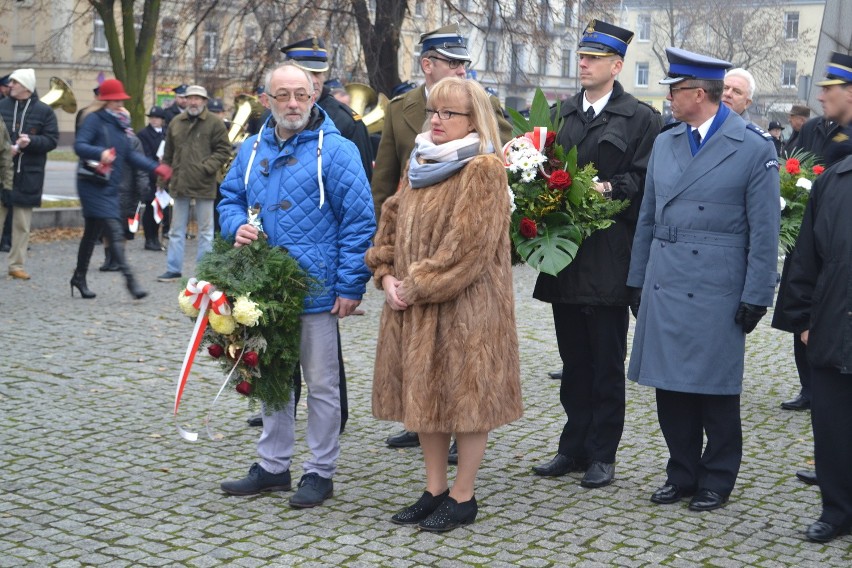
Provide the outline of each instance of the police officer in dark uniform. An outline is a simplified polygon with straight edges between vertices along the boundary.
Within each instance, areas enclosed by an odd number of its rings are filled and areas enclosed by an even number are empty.
[[[361,120],[360,116],[349,107],[339,101],[331,94],[331,89],[325,84],[325,75],[329,68],[326,48],[323,40],[315,38],[309,38],[280,48],[287,59],[292,60],[301,68],[313,74],[315,87],[321,93],[318,98],[317,103],[329,116],[343,136],[353,142],[359,151],[368,181],[372,178],[373,163],[374,155],[367,128]]]
[[[567,416],[555,457],[548,463],[533,467],[533,472],[542,476],[560,476],[570,472],[586,472],[580,484],[586,487],[604,487],[614,480],[616,452],[623,432],[625,409],[625,363],[628,322],[632,291],[625,285],[635,225],[643,194],[646,169],[654,141],[661,128],[660,113],[628,94],[615,78],[622,69],[624,57],[634,32],[593,19],[586,29],[577,51],[583,91],[561,104],[563,124],[555,140],[566,149],[577,146],[579,167],[593,162],[598,169],[597,190],[610,199],[630,199],[631,204],[608,229],[596,232],[583,242],[573,262],[556,276],[539,274],[533,298],[552,304],[557,341],[563,364],[561,379],[560,399]]]
[[[186,84],[182,84],[172,90],[176,95],[173,104],[165,109],[165,125],[167,127],[171,120],[183,112],[186,107],[187,102],[186,95],[186,91],[189,86]]]

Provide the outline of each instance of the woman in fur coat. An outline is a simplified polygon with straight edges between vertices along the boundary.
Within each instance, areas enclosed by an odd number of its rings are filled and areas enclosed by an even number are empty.
[[[372,400],[373,414],[380,419],[403,422],[406,428],[419,434],[426,467],[426,490],[416,503],[391,517],[394,523],[416,525],[423,530],[441,532],[474,522],[478,510],[473,487],[490,431],[521,417],[522,411],[509,232],[510,202],[506,173],[499,155],[500,145],[495,117],[486,92],[475,82],[450,77],[437,83],[430,91],[427,103],[425,131],[419,135],[400,191],[385,202],[374,246],[365,255],[378,287],[385,291],[386,301],[381,318],[375,367]],[[451,434],[455,433],[459,452],[457,476],[452,488],[448,488],[447,460]]]

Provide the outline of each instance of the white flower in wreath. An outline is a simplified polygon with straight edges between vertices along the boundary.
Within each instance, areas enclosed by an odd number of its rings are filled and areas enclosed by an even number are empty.
[[[512,190],[511,186],[507,186],[508,192],[510,199],[510,212],[514,212],[516,209],[515,199],[515,195],[513,191]]]
[[[780,208],[782,211],[786,208],[787,204],[786,200],[782,197],[779,197],[780,201]]]
[[[192,297],[185,294],[183,289],[180,291],[178,300],[179,306],[182,312],[189,317],[194,318],[199,315],[199,311],[193,304]]]
[[[796,183],[796,187],[800,187],[810,191],[812,187],[812,181],[804,177],[800,177]]]
[[[258,307],[256,303],[252,301],[246,296],[240,296],[235,301],[232,310],[232,314],[237,323],[250,327],[256,326],[259,322],[262,312]]]

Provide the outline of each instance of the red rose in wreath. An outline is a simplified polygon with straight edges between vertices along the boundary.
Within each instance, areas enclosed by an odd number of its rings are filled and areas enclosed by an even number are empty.
[[[253,351],[248,351],[250,352],[245,353],[243,357],[243,362],[248,366],[253,368],[257,366],[259,362],[259,358],[257,353]]]
[[[521,235],[525,238],[529,239],[533,238],[537,236],[537,226],[535,221],[526,217],[521,220],[519,227],[519,231]]]
[[[819,175],[825,171],[824,167],[820,165],[815,165],[813,168],[813,172],[815,175]]]
[[[567,171],[561,170],[555,170],[548,181],[548,185],[551,189],[564,190],[571,186],[572,180],[570,175]]]
[[[794,158],[791,158],[786,161],[785,167],[788,174],[794,175],[799,174],[801,170],[800,167],[800,161]]]
[[[208,352],[211,357],[219,359],[224,353],[224,349],[221,345],[217,344],[211,344],[208,348]]]
[[[555,143],[556,133],[553,131],[548,131],[546,135],[545,146],[545,147],[549,147],[553,145]]]
[[[240,394],[246,396],[250,396],[252,389],[252,384],[246,381],[242,381],[236,385],[236,391]]]

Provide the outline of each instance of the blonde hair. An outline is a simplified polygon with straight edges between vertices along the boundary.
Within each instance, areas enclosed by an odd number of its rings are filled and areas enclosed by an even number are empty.
[[[83,109],[80,120],[80,124],[82,124],[82,121],[90,114],[98,111],[104,108],[109,101],[97,100],[97,99],[88,106]]]
[[[492,152],[500,157],[502,150],[502,146],[499,136],[499,131],[494,109],[491,104],[489,96],[485,91],[476,81],[451,77],[443,79],[431,87],[427,102],[428,108],[437,108],[442,105],[462,104],[470,114],[469,119],[474,129],[480,136],[480,153]],[[429,123],[427,119],[424,131],[429,130]],[[492,150],[487,147],[491,144]]]

